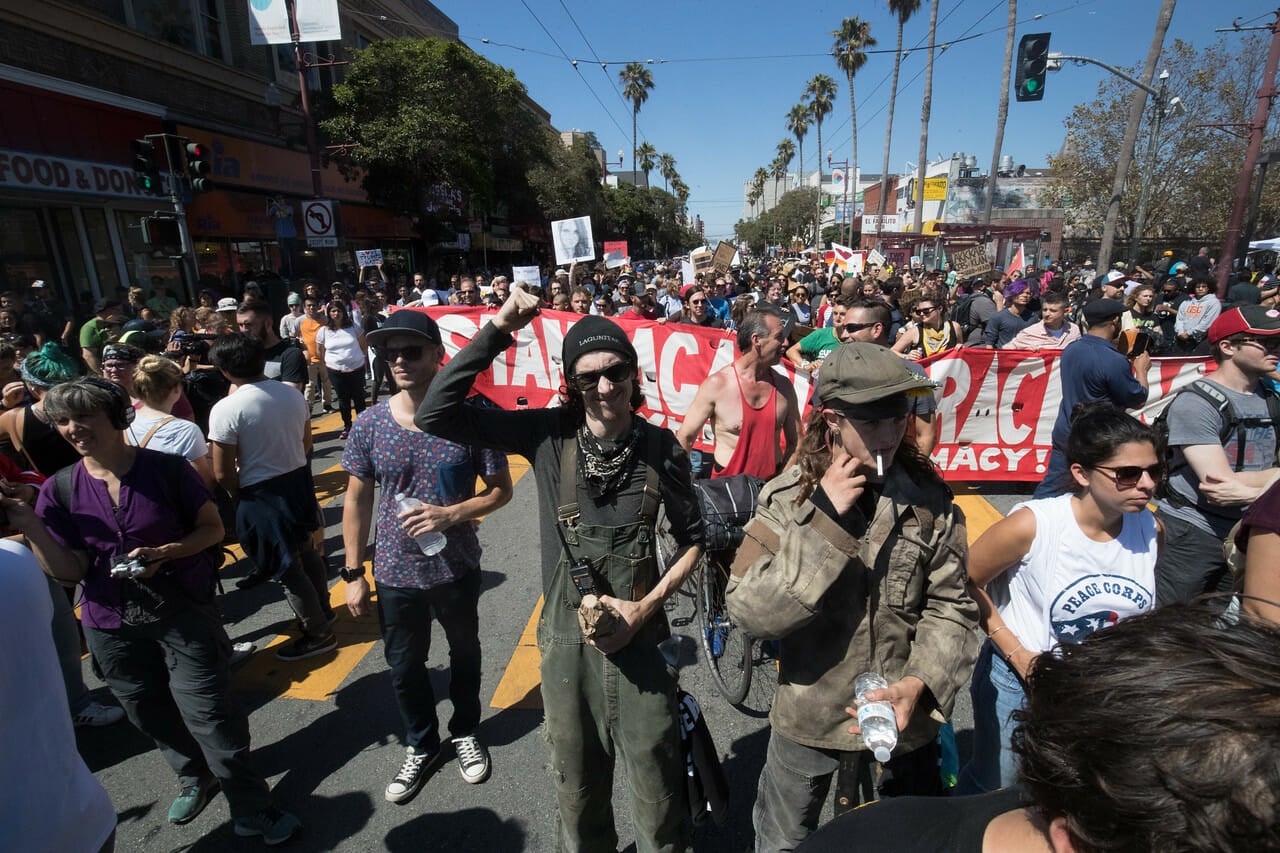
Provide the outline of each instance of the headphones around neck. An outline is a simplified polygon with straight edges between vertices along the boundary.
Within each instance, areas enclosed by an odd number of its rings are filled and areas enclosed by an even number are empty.
[[[96,377],[86,377],[80,381],[90,385],[110,392],[112,401],[107,411],[112,426],[120,430],[125,430],[135,420],[136,414],[129,396],[123,388],[107,380]]]

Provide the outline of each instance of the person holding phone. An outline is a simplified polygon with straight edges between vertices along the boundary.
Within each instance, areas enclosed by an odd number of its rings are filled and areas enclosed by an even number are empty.
[[[850,340],[826,359],[818,380],[820,403],[812,411],[793,466],[766,484],[735,559],[726,592],[728,611],[736,627],[755,638],[780,640],[778,688],[770,715],[772,731],[753,815],[757,851],[792,850],[816,829],[832,779],[838,771],[836,814],[856,806],[859,779],[868,779],[875,759],[858,734],[849,733],[845,707],[854,703],[853,682],[861,672],[876,671],[888,681],[887,689],[869,692],[868,699],[891,702],[900,734],[898,744],[879,781],[881,795],[941,794],[936,736],[966,678],[976,654],[977,606],[965,591],[967,549],[965,520],[935,468],[914,446],[904,442],[911,395],[932,394],[932,382],[912,372],[900,356],[877,344]]]

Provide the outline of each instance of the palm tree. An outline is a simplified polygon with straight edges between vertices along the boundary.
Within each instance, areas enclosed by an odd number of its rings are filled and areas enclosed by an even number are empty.
[[[920,234],[922,229],[924,200],[924,182],[926,177],[928,138],[928,128],[931,112],[932,87],[935,52],[937,16],[940,0],[935,0],[931,5],[925,80],[922,104],[920,145],[918,157],[916,191],[920,194],[914,212],[913,233]]]
[[[803,184],[803,139],[808,130],[810,118],[809,110],[806,104],[802,102],[793,106],[786,116],[786,127],[796,138],[799,154],[799,163],[798,170],[801,184]]]
[[[837,91],[836,83],[827,75],[821,73],[816,75],[807,83],[805,95],[809,100],[809,111],[816,126],[819,161],[818,166],[818,186],[819,196],[815,216],[815,247],[821,249],[821,233],[820,229],[822,173],[821,164],[822,148],[821,133],[823,120],[834,108],[833,100]]]
[[[1002,75],[1001,93],[998,104],[997,125],[995,136],[992,162],[988,176],[983,217],[983,224],[989,224],[993,207],[999,161],[1008,112],[1011,69],[1013,58],[1017,19],[1017,0],[1008,0],[1008,11],[1004,60]]]
[[[851,176],[847,176],[846,180],[853,180],[853,193],[856,197],[858,173],[858,140],[854,83],[854,76],[868,62],[864,48],[876,46],[876,41],[870,34],[870,23],[861,21],[857,16],[843,19],[840,29],[832,32],[835,42],[833,49],[837,65],[846,75],[848,86],[851,115],[852,139],[852,151],[850,165]],[[849,223],[851,241],[852,218],[850,216]]]
[[[906,22],[919,8],[921,0],[888,0],[890,11],[897,16],[897,47],[895,53],[884,148],[878,214],[881,224],[885,213],[887,200],[889,164],[893,124],[902,55],[903,31]]]
[[[676,162],[673,156],[668,153],[663,153],[657,157],[657,167],[664,180],[664,190],[668,190],[670,182],[676,175],[675,166]]]
[[[647,141],[640,145],[636,152],[639,159],[639,169],[644,172],[647,186],[649,173],[655,166],[655,159],[657,156],[657,150]]]
[[[775,188],[774,197],[776,205],[779,195],[776,181],[786,179],[791,161],[796,157],[796,145],[789,139],[783,139],[776,147],[776,156],[773,164],[772,173],[775,180]]]
[[[637,169],[637,130],[638,114],[642,104],[648,99],[648,93],[654,86],[652,73],[643,63],[636,61],[631,61],[619,73],[619,78],[623,85],[623,97],[633,105],[633,174]]]
[[[753,175],[751,192],[755,195],[755,201],[751,203],[754,205],[763,197],[765,185],[769,177],[769,172],[764,168],[760,166]]]

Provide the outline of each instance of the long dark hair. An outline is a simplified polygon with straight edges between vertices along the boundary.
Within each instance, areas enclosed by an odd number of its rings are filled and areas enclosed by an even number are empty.
[[[340,299],[334,299],[329,302],[325,309],[326,317],[326,325],[331,330],[349,327],[353,325],[349,309],[345,302]],[[340,324],[335,325],[334,320],[330,313],[334,307],[340,308],[343,316]]]
[[[828,441],[830,431],[820,407],[815,406],[810,412],[804,426],[804,433],[798,445],[798,464],[801,470],[800,489],[796,499],[798,505],[812,495],[822,477],[831,464],[832,456]],[[930,460],[914,446],[904,440],[899,446],[890,464],[899,466],[916,484],[946,486]]]
[[[1157,448],[1157,436],[1151,427],[1142,423],[1112,403],[1103,401],[1078,403],[1072,410],[1070,417],[1070,431],[1067,442],[1066,457],[1068,464],[1078,464],[1086,468],[1094,468],[1112,458],[1119,447],[1127,443],[1146,442]]]

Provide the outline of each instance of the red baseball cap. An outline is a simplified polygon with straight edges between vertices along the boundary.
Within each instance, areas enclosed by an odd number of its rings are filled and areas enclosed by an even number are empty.
[[[1280,310],[1256,305],[1247,305],[1224,312],[1212,323],[1208,331],[1208,338],[1211,343],[1216,343],[1221,340],[1236,334],[1248,334],[1260,336],[1270,336],[1280,334]]]
[[[682,287],[680,292],[682,300],[687,300],[690,293],[696,290],[699,290],[701,286],[695,283],[691,283]]]

